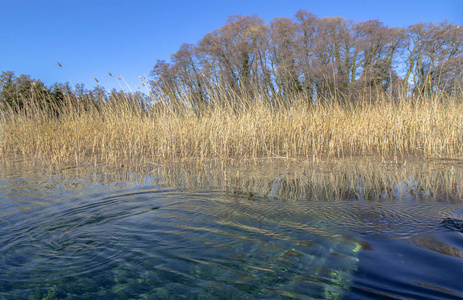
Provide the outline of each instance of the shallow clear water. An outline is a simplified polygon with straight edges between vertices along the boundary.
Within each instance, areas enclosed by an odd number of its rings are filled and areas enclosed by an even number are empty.
[[[372,201],[362,200],[316,201],[304,199],[288,202],[273,196],[250,195],[211,188],[200,190],[180,189],[158,184],[148,177],[145,183],[116,182],[112,184],[97,184],[79,180],[60,181],[52,177],[35,176],[30,178],[0,178],[0,299],[293,299],[365,299],[378,297],[439,299],[463,297],[463,231],[455,221],[463,215],[463,205],[455,203],[405,197]]]

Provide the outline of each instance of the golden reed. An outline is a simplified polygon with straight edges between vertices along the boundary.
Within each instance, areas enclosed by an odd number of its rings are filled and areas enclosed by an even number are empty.
[[[139,164],[199,160],[249,160],[265,158],[284,158],[288,160],[309,161],[330,160],[336,158],[366,156],[388,157],[461,158],[463,154],[463,98],[461,94],[446,96],[439,94],[417,97],[399,96],[393,97],[383,93],[372,96],[368,93],[353,102],[344,102],[333,99],[316,103],[307,101],[303,94],[295,94],[271,99],[267,96],[245,96],[234,96],[234,101],[223,101],[231,96],[222,88],[217,88],[211,95],[207,105],[200,106],[187,97],[181,101],[160,101],[143,108],[127,97],[120,96],[95,106],[82,107],[78,102],[67,99],[60,109],[59,117],[40,106],[40,95],[33,99],[27,99],[28,104],[19,111],[15,111],[5,105],[0,108],[0,154],[2,162],[7,163],[11,157],[20,155],[25,162],[50,165]]]

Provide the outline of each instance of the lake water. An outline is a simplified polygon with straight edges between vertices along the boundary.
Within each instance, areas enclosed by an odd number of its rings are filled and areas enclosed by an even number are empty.
[[[169,173],[177,180],[174,184],[157,173],[124,177],[97,173],[66,175],[56,172],[28,175],[3,174],[0,180],[0,299],[362,299],[377,298],[418,299],[463,299],[463,223],[463,205],[460,199],[440,196],[421,189],[416,193],[409,189],[401,192],[401,185],[409,187],[414,185],[406,182],[391,186],[390,194],[378,192],[375,197],[366,197],[361,187],[353,189],[359,193],[344,193],[344,197],[330,197],[318,190],[315,183],[291,180],[284,176],[268,177],[257,184],[237,187],[235,179],[225,178],[228,186],[211,181],[214,176],[190,179],[177,172]]]

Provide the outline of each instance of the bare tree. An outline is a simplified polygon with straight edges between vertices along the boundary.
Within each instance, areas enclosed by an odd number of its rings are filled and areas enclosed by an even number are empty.
[[[298,65],[299,65],[297,53],[297,24],[288,18],[274,18],[270,24],[271,34],[271,50],[269,54],[279,94],[282,95],[294,92],[298,92],[302,91],[302,86],[298,79],[302,73]]]
[[[207,103],[211,94],[223,89],[232,96],[222,100],[239,102],[241,93],[264,93],[268,95],[284,95],[304,92],[308,100],[337,98],[352,101],[358,92],[371,91],[396,93],[399,88],[407,90],[411,85],[414,93],[427,93],[440,91],[451,92],[462,85],[463,29],[449,23],[431,24],[420,23],[404,28],[388,27],[378,20],[356,22],[338,17],[319,18],[313,14],[300,9],[293,18],[274,18],[268,26],[257,16],[234,16],[229,18],[224,26],[205,35],[197,45],[185,44],[171,56],[171,62],[158,61],[152,72],[157,86],[161,87],[169,101],[178,101],[186,95],[195,100],[196,105]]]

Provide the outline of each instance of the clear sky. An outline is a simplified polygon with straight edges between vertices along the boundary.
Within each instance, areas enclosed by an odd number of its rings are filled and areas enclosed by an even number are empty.
[[[206,34],[224,25],[227,18],[232,15],[246,15],[255,14],[264,19],[267,24],[275,17],[293,17],[298,9],[304,9],[315,14],[319,17],[339,16],[356,21],[377,19],[392,27],[397,26],[401,27],[420,22],[437,22],[446,21],[463,25],[463,0],[298,0],[294,1],[260,0],[193,0],[189,1],[169,0],[110,0],[0,0],[0,71],[14,71],[16,75],[27,74],[36,79],[41,79],[48,87],[55,82],[83,83],[90,89],[97,85],[93,78],[97,78],[102,85],[110,89],[115,87],[119,89],[118,83],[107,72],[117,76],[122,75],[131,87],[139,85],[140,80],[137,76],[148,76],[157,59],[169,60],[171,54],[177,51],[181,43],[196,43]],[[57,62],[61,63],[63,67],[58,67]]]

